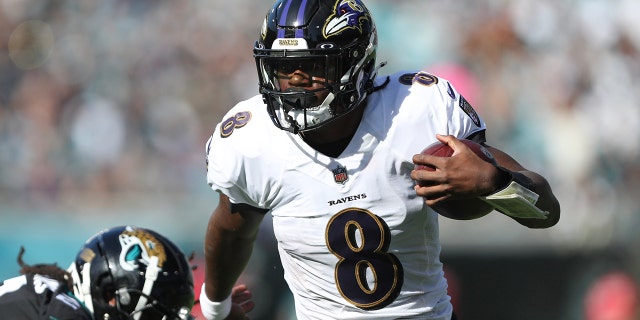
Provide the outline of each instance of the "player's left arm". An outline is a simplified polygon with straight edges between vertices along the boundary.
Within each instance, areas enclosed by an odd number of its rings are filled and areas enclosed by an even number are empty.
[[[560,215],[560,205],[551,188],[547,180],[542,175],[526,169],[512,157],[506,153],[498,149],[485,144],[485,146],[494,156],[498,165],[502,169],[496,170],[492,180],[496,191],[504,188],[513,181],[523,186],[537,194],[538,198],[535,204],[537,208],[547,213],[547,219],[542,219],[519,218],[510,216],[520,224],[530,228],[548,228],[554,225],[559,221]]]

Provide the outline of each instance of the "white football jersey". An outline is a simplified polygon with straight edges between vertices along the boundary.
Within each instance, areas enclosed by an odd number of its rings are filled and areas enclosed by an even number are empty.
[[[369,95],[362,122],[347,148],[336,158],[326,156],[309,147],[300,137],[274,127],[260,95],[241,102],[231,109],[217,127],[207,145],[207,179],[212,188],[226,194],[233,203],[243,203],[270,210],[285,278],[294,295],[297,319],[450,319],[452,309],[441,264],[437,214],[426,206],[422,198],[416,195],[410,173],[413,168],[412,156],[436,141],[435,134],[448,134],[463,138],[485,130],[485,124],[466,101],[447,81],[423,72],[393,74],[384,88]],[[387,77],[378,77],[375,85],[381,85]]]

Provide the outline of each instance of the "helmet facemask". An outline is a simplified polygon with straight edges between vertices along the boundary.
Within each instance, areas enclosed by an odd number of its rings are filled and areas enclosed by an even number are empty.
[[[255,54],[260,83],[260,89],[273,122],[278,128],[295,133],[314,129],[324,125],[347,113],[352,110],[364,100],[367,86],[372,82],[373,59],[363,55],[367,51],[354,48],[334,50],[322,49],[300,50],[278,50],[256,49]],[[297,87],[281,90],[279,82],[297,70],[301,71],[310,79],[304,79],[311,85],[305,88]],[[345,60],[357,59],[358,55],[363,57],[354,65],[346,64]]]

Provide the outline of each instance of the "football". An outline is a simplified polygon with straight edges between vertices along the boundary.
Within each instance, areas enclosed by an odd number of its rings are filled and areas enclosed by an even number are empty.
[[[438,141],[430,145],[424,149],[421,153],[435,156],[444,157],[450,157],[453,153],[453,149],[446,144]],[[466,145],[477,155],[482,159],[495,165],[496,162],[493,156],[485,147],[480,144],[470,140],[464,139],[458,139]],[[417,165],[415,170],[426,170],[433,171],[436,169],[430,166]]]
[[[460,199],[444,201],[430,207],[439,214],[450,219],[461,220],[470,220],[482,217],[493,211],[493,207],[487,203],[478,198],[473,198],[469,199]],[[477,155],[482,159],[493,164],[496,164],[494,157],[485,147],[473,141],[465,139],[459,139]],[[425,148],[421,153],[442,157],[450,157],[453,153],[453,149],[446,144],[439,141]],[[435,171],[434,167],[422,165],[416,165],[415,170],[422,170]]]

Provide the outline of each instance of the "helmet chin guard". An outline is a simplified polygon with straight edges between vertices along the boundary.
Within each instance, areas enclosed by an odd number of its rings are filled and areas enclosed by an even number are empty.
[[[372,89],[375,72],[374,68],[377,48],[377,35],[374,23],[368,10],[360,0],[338,0],[332,1],[306,0],[278,0],[268,13],[264,21],[260,39],[255,43],[254,52],[259,78],[260,92],[273,122],[278,128],[295,133],[307,131],[321,127],[346,114],[362,104]],[[282,77],[280,74],[299,69],[318,80],[313,90],[291,89],[282,90],[279,81]],[[316,104],[319,99],[323,99],[322,103]]]
[[[318,100],[314,93],[304,92],[306,93],[295,93],[292,95],[283,97],[280,103],[282,107],[274,110],[274,115],[279,118],[275,122],[282,124],[289,124],[288,127],[282,125],[281,129],[296,133],[305,128],[312,128],[320,124],[325,123],[336,116],[331,104],[334,98],[334,94],[330,92],[321,104],[314,106],[312,105]]]

